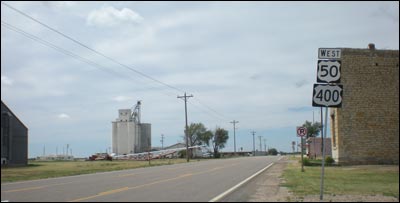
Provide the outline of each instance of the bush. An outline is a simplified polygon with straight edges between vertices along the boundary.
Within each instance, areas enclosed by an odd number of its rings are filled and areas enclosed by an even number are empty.
[[[182,150],[178,152],[178,157],[181,158],[186,158],[186,150]]]
[[[303,165],[306,166],[311,166],[312,165],[310,161],[311,160],[307,158],[303,158]]]
[[[325,159],[326,166],[327,165],[331,165],[335,162],[333,158],[329,156],[328,155]]]

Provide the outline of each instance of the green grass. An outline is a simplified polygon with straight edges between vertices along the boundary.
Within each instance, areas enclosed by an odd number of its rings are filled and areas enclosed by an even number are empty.
[[[391,196],[399,198],[399,166],[377,165],[368,165],[366,166],[335,166],[325,167],[324,186],[324,194],[345,195],[345,194],[372,195],[376,195],[380,194],[386,196]],[[301,165],[299,162],[289,164],[282,177],[287,181],[282,185],[287,187],[298,196],[311,195],[317,195],[320,193],[321,167],[311,166],[304,166],[305,172],[301,172]]]
[[[144,167],[163,165],[181,163],[185,163],[187,159],[165,159],[163,160],[152,160],[150,166],[148,161],[124,161],[120,160],[108,161],[79,161],[67,162],[69,161],[62,162],[58,161],[54,162],[49,162],[29,161],[28,166],[22,167],[11,167],[1,168],[1,183],[10,182],[20,181],[25,180],[31,180],[58,177],[76,175],[110,171],[129,169]],[[195,159],[190,161],[196,161]]]

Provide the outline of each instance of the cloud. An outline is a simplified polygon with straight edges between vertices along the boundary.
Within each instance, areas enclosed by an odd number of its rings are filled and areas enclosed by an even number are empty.
[[[300,80],[302,81],[297,81],[295,84],[297,88],[299,88],[307,84],[308,84],[307,80]]]
[[[43,1],[42,4],[51,8],[67,8],[77,5],[77,3],[72,1]]]
[[[111,99],[118,102],[120,102],[127,101],[133,99],[131,97],[123,96],[117,96]]]
[[[122,10],[118,10],[113,7],[104,7],[100,9],[90,12],[87,18],[87,24],[90,25],[98,26],[103,27],[109,27],[127,23],[138,24],[142,22],[144,18],[137,13],[128,8],[123,8]]]
[[[11,86],[13,84],[13,80],[9,78],[6,76],[1,76],[1,83],[5,85]]]
[[[69,119],[70,117],[70,116],[64,113],[62,113],[58,115],[57,118],[62,119]]]

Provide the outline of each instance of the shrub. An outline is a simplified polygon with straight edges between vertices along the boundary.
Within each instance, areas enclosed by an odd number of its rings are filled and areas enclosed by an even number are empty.
[[[333,158],[329,156],[328,155],[325,159],[326,166],[327,165],[331,165],[335,162]]]
[[[306,166],[311,166],[312,165],[309,159],[307,158],[303,158],[303,165]]]

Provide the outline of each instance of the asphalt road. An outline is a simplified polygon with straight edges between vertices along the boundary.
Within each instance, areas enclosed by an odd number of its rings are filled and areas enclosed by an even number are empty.
[[[71,202],[92,201],[112,202],[119,201],[136,201],[140,202],[155,201],[171,202],[208,201],[218,196],[272,163],[278,160],[279,157],[249,157],[226,159],[212,160],[154,167],[110,172],[66,177],[4,184],[1,184],[1,201],[7,200],[12,202],[19,201],[34,201],[43,202],[67,201]]]

